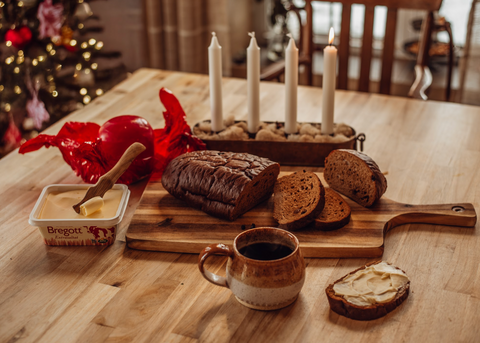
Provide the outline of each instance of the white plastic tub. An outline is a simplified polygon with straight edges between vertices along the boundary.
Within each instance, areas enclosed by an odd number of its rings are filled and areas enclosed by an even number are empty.
[[[122,190],[122,196],[118,208],[114,217],[101,219],[85,217],[85,219],[40,219],[39,217],[48,194],[52,192],[64,192],[78,189],[87,191],[87,189],[93,185],[86,184],[82,185],[76,184],[77,185],[54,184],[45,187],[35,205],[29,217],[29,224],[33,226],[37,226],[44,239],[45,244],[50,245],[56,245],[79,246],[87,245],[91,246],[106,245],[112,244],[115,240],[118,227],[122,220],[129,200],[130,192],[127,186],[122,184],[117,184],[112,188]]]

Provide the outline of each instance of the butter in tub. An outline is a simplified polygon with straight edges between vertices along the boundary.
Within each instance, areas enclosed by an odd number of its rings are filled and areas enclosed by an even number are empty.
[[[87,216],[75,212],[72,207],[82,199],[90,185],[51,185],[44,188],[35,206],[30,215],[29,221],[30,225],[37,226],[44,239],[45,244],[50,245],[111,245],[115,240],[117,229],[123,218],[127,205],[130,193],[126,185],[117,184],[103,196],[104,204],[100,209]]]

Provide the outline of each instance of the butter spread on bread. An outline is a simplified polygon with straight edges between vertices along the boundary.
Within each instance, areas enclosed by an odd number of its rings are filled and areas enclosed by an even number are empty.
[[[406,274],[401,270],[390,265],[385,262],[381,262],[370,266],[364,269],[359,270],[353,274],[349,274],[339,282],[334,284],[333,289],[336,295],[343,296],[347,302],[360,306],[367,306],[379,303],[385,303],[393,300],[400,289],[402,289],[409,280]]]

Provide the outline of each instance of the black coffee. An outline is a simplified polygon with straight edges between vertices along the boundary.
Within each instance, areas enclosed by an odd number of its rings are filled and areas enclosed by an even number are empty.
[[[244,256],[251,259],[260,260],[274,260],[283,258],[289,255],[293,252],[292,248],[281,244],[262,242],[258,243],[254,243],[243,247],[238,250]]]

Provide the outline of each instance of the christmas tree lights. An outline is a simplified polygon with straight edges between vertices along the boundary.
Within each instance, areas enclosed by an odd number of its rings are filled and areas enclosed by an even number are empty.
[[[103,42],[92,35],[102,31],[86,0],[0,0],[0,156],[19,146],[23,140],[36,136],[38,132],[75,110],[87,104],[127,76],[125,67],[121,62],[112,68],[108,66],[102,68],[100,60],[118,58],[120,53],[103,53]]]

